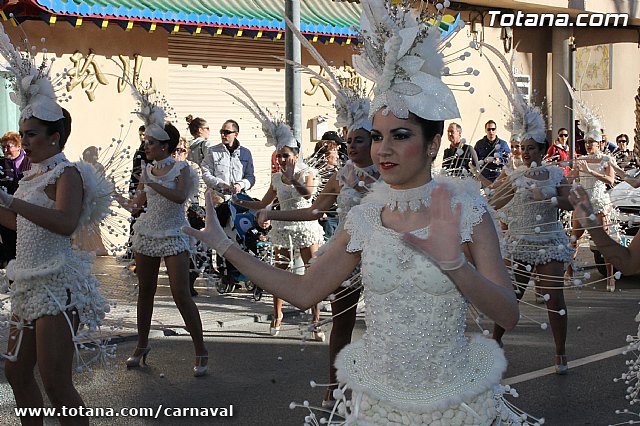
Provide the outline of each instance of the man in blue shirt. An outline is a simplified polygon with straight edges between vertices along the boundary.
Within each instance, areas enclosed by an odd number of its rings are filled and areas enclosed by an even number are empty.
[[[497,126],[494,120],[488,120],[485,125],[486,136],[475,143],[475,149],[479,162],[479,167],[482,171],[482,175],[490,181],[494,181],[500,174],[504,166],[508,163],[511,152],[507,142],[501,139],[497,135]]]

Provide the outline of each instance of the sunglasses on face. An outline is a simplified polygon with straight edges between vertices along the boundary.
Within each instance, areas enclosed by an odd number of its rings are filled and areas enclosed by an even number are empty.
[[[235,131],[231,130],[229,130],[221,129],[220,132],[221,135],[227,136],[231,134],[236,133]]]
[[[486,131],[489,132],[495,132],[496,130],[496,128],[487,128]]]
[[[568,134],[564,133],[557,135],[560,137],[568,137]]]
[[[628,143],[628,141],[623,139],[618,140],[616,142],[620,144],[621,144],[625,143],[624,144]]]
[[[184,148],[177,148],[176,151],[178,153],[185,153],[188,151]]]

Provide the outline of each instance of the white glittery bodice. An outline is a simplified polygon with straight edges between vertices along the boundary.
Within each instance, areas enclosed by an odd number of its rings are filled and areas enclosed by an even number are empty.
[[[609,195],[607,192],[606,184],[590,174],[580,171],[579,178],[579,182],[585,189],[588,195],[596,213],[603,212],[608,214],[611,209],[611,203]],[[601,174],[605,173],[606,166],[611,160],[609,156],[598,154],[581,157],[579,159],[592,160],[600,160],[600,164],[594,164],[590,163],[590,168]]]
[[[134,225],[134,230],[144,235],[154,237],[177,236],[183,236],[181,229],[184,226],[188,225],[186,217],[186,203],[178,204],[168,199],[157,192],[147,185],[145,189],[147,201],[147,207],[144,213],[139,217]],[[190,167],[185,161],[179,161],[174,164],[169,172],[162,176],[156,176],[151,173],[153,165],[147,164],[148,174],[151,180],[169,189],[175,189],[177,179],[184,167]],[[190,170],[190,175],[195,175],[194,171]]]
[[[467,314],[467,302],[451,280],[426,256],[403,242],[401,234],[382,225],[380,214],[385,206],[383,192],[389,190],[387,185],[377,185],[372,194],[364,198],[361,205],[353,207],[346,220],[345,227],[351,237],[346,251],[361,253],[367,329],[361,340],[341,351],[338,373],[339,380],[394,404],[421,411],[460,402],[463,397],[476,395],[495,385],[504,367],[504,358],[495,343],[483,338],[469,340],[465,335],[465,325]],[[472,241],[473,226],[480,223],[487,210],[486,203],[475,189],[466,188],[462,184],[450,186],[454,194],[451,205],[462,203],[460,242]],[[427,237],[430,229],[425,228],[412,232],[423,239]]]
[[[17,238],[15,268],[20,269],[48,269],[54,259],[61,259],[72,255],[72,245],[70,236],[58,234],[37,225],[18,214],[16,221],[18,240]],[[55,208],[55,201],[50,199],[44,191],[47,186],[54,183],[66,167],[73,167],[72,163],[67,161],[57,165],[54,169],[31,179],[22,179],[14,197],[36,205],[51,209]]]
[[[564,236],[564,229],[558,218],[558,209],[549,199],[558,195],[557,187],[564,177],[563,169],[555,166],[547,166],[543,168],[548,174],[547,179],[541,180],[535,179],[526,175],[527,169],[519,169],[510,176],[516,188],[514,196],[509,205],[507,222],[509,226],[508,231],[510,235],[516,235],[528,240],[550,240]],[[534,187],[539,189],[545,199],[544,201],[535,201],[531,188]]]
[[[271,182],[273,187],[276,191],[281,210],[293,210],[306,208],[312,206],[312,198],[306,199],[300,195],[294,186],[286,184],[281,180],[282,172],[278,172],[274,174],[273,173]],[[303,184],[305,184],[305,177],[310,173],[316,174],[315,169],[307,169],[307,171],[300,176],[299,181]]]
[[[380,209],[365,209],[364,214],[372,234],[362,251],[362,279],[366,290],[365,294],[367,331],[363,337],[364,344],[370,352],[369,364],[392,388],[403,388],[407,390],[423,388],[425,383],[445,383],[457,372],[455,368],[467,363],[467,340],[464,334],[467,306],[466,302],[449,278],[440,271],[429,259],[403,243],[400,234],[381,225],[379,218]],[[428,229],[413,232],[423,238],[427,237]]]

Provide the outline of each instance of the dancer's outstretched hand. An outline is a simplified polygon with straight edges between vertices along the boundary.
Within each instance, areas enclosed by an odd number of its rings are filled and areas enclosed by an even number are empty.
[[[589,228],[602,225],[597,217],[594,213],[594,209],[589,199],[588,193],[586,191],[582,186],[577,186],[571,190],[569,196],[569,201],[574,208],[574,214],[584,228]]]
[[[440,268],[444,270],[457,269],[449,267],[462,262],[463,257],[460,240],[460,221],[462,208],[461,204],[456,204],[452,210],[451,205],[451,192],[443,185],[438,185],[433,190],[431,194],[429,232],[429,236],[425,239],[420,238],[410,233],[405,233],[403,236],[404,240],[425,254],[437,263]]]
[[[206,213],[205,222],[205,226],[202,230],[198,230],[189,226],[182,227],[182,231],[188,235],[192,236],[204,242],[218,252],[218,254],[223,255],[224,253],[233,243],[226,234],[223,229],[218,220],[216,212],[214,208],[214,202],[211,192],[207,192],[205,197],[206,201],[205,209]]]

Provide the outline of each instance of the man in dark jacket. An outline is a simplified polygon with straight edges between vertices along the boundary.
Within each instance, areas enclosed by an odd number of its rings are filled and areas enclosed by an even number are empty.
[[[464,170],[469,171],[469,163],[471,162],[477,166],[478,161],[476,153],[474,149],[471,145],[466,144],[466,141],[461,137],[462,127],[457,123],[453,122],[448,126],[447,135],[450,144],[449,148],[444,149],[443,168],[446,169],[448,174],[452,176],[462,176]]]
[[[476,142],[475,149],[479,162],[479,167],[482,171],[482,175],[489,180],[493,182],[500,174],[503,168],[508,162],[509,156],[511,152],[507,142],[501,139],[497,135],[497,126],[494,120],[489,120],[485,125],[486,136],[482,139]]]

